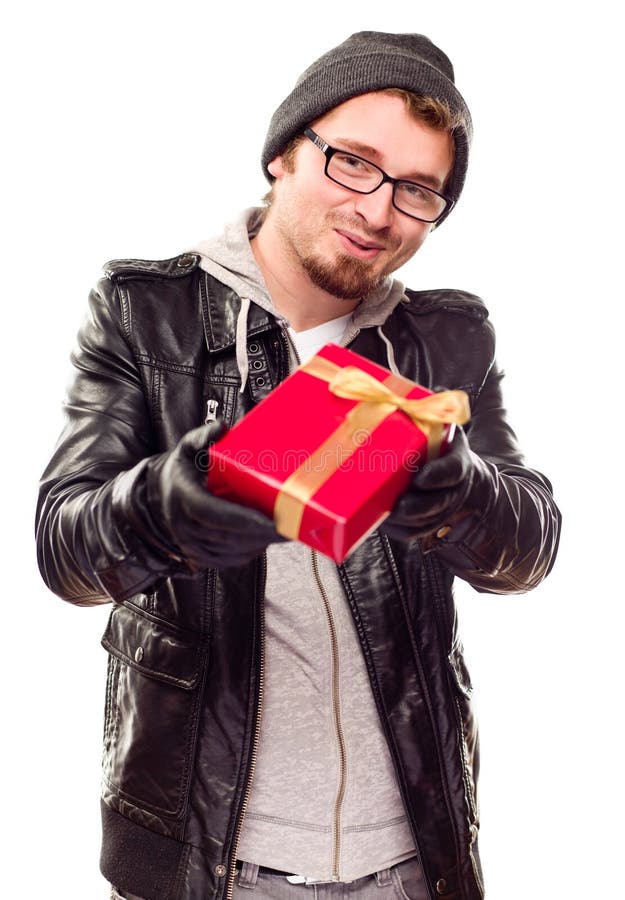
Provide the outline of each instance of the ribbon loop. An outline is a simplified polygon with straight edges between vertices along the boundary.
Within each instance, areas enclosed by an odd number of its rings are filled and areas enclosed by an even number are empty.
[[[351,365],[338,370],[329,383],[329,390],[338,397],[374,403],[387,403],[402,411],[418,426],[425,424],[466,424],[470,418],[469,398],[466,392],[459,390],[443,391],[418,399],[408,399],[395,393],[384,384],[362,370]]]

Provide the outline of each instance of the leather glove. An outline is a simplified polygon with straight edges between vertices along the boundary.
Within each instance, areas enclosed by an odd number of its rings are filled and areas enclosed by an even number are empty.
[[[494,494],[491,474],[486,463],[470,449],[466,435],[461,427],[456,427],[449,449],[443,456],[428,462],[417,471],[405,493],[400,497],[391,513],[379,528],[393,538],[400,540],[410,540],[428,535],[447,526],[447,530],[473,512],[486,512]]]
[[[224,568],[242,565],[263,552],[270,543],[284,540],[275,530],[272,520],[258,511],[215,496],[206,487],[207,448],[226,431],[223,422],[217,421],[189,431],[172,451],[152,459],[147,471],[145,501],[153,529],[159,534],[168,556],[183,562],[193,571],[209,568]]]

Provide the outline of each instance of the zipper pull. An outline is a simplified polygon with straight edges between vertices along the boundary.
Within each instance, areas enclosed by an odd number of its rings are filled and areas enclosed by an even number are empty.
[[[217,417],[217,411],[219,404],[217,400],[212,399],[207,401],[207,407],[206,416],[204,424],[208,424],[215,421]]]

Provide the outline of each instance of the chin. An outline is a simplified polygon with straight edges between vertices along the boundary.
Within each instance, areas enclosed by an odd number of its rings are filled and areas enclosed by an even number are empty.
[[[314,285],[325,292],[339,299],[352,301],[361,299],[372,293],[385,279],[386,273],[373,273],[369,264],[342,254],[332,263],[310,256],[302,260],[302,264],[308,276]]]

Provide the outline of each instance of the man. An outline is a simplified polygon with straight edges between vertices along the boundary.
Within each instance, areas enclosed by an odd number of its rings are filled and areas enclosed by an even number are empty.
[[[411,292],[389,277],[446,217],[462,192],[472,125],[447,57],[424,36],[365,32],[354,35],[311,65],[272,118],[262,162],[272,186],[267,209],[249,211],[222,236],[169,261],[114,261],[92,296],[90,314],[79,336],[65,430],[42,481],[37,530],[40,569],[50,588],[74,604],[115,601],[103,642],[110,655],[105,710],[102,871],[113,885],[113,897],[180,900],[214,897],[334,896],[480,899],[484,895],[478,851],[477,745],[469,698],[471,688],[456,630],[451,585],[456,574],[481,591],[504,593],[530,590],[548,574],[555,556],[560,521],[547,480],[524,465],[502,407],[493,333],[481,300],[460,291]],[[429,387],[463,388],[471,398],[472,422],[455,434],[449,454],[419,470],[390,516],[340,567],[298,542],[283,541],[263,514],[213,496],[205,488],[204,449],[329,339]]]

